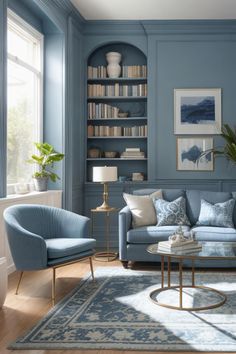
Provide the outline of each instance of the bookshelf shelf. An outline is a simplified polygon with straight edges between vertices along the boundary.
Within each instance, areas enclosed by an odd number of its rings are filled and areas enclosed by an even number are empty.
[[[122,101],[132,101],[147,100],[147,96],[93,96],[91,97],[92,96],[88,97],[88,101],[113,101],[117,100]]]
[[[147,104],[147,57],[136,47],[127,43],[112,43],[99,47],[92,53],[88,59],[87,98],[87,152],[86,156],[90,156],[90,150],[97,149],[101,152],[100,156],[104,156],[104,152],[116,151],[119,156],[128,149],[135,149],[140,152],[137,158],[130,157],[126,158],[116,157],[118,158],[86,158],[86,180],[88,183],[92,181],[92,170],[94,166],[99,166],[108,165],[118,167],[118,176],[125,176],[129,179],[132,179],[132,173],[139,172],[143,174],[144,180],[148,179],[147,171],[148,159],[148,134],[147,127],[148,123]],[[106,55],[109,51],[113,51],[121,53],[122,61],[121,65],[122,69],[121,77],[115,78],[109,78],[106,71],[107,64]],[[128,117],[118,117],[119,113],[128,113]]]
[[[118,162],[122,161],[124,162],[127,161],[147,161],[147,158],[87,158],[87,161],[120,161]]]
[[[90,78],[86,81],[89,83],[115,83],[120,82],[124,83],[128,82],[130,83],[134,82],[136,83],[143,82],[143,83],[147,82],[147,78],[145,77],[128,78],[124,77],[121,77],[117,78]]]
[[[118,121],[116,122],[121,121],[126,122],[130,121],[147,120],[147,117],[128,117],[126,118],[98,118],[88,119],[88,123],[90,123],[94,121]]]
[[[147,137],[145,136],[91,136],[93,137],[88,137],[88,139],[147,139]]]

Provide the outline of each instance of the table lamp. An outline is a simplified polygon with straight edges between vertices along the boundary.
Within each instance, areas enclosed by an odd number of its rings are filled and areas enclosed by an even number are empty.
[[[99,182],[103,184],[104,185],[103,198],[103,204],[100,206],[95,209],[102,210],[107,210],[112,208],[108,205],[108,182],[112,182],[117,181],[117,167],[98,166],[100,167],[93,167],[93,182]]]

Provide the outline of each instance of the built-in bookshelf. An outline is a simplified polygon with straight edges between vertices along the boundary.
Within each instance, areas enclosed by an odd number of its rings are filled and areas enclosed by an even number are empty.
[[[92,166],[118,166],[118,176],[126,176],[127,180],[132,180],[133,174],[141,174],[146,181],[148,177],[147,175],[148,153],[147,149],[148,129],[147,104],[147,75],[146,56],[136,47],[126,44],[113,44],[101,47],[91,54],[88,60],[87,75],[87,136],[86,181],[92,181]],[[107,72],[106,52],[115,51],[121,53],[122,58],[121,67],[121,76],[117,78],[109,78]],[[93,155],[94,151],[97,152],[97,157]]]

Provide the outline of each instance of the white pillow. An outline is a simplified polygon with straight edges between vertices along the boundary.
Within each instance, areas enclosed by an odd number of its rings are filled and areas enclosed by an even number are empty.
[[[132,227],[135,228],[143,226],[152,225],[156,225],[157,223],[157,217],[154,206],[153,199],[162,199],[162,190],[158,190],[156,191],[150,195],[139,196],[125,193],[123,193],[123,196],[127,204],[130,209],[132,216]]]

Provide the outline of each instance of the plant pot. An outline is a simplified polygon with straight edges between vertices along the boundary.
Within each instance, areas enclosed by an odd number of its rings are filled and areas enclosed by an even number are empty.
[[[0,258],[0,307],[1,309],[3,305],[6,297],[7,291],[8,278],[7,275],[7,266],[6,259],[7,258],[4,257]]]
[[[35,177],[33,178],[34,182],[35,190],[40,192],[43,191],[47,191],[48,179],[48,177]]]

